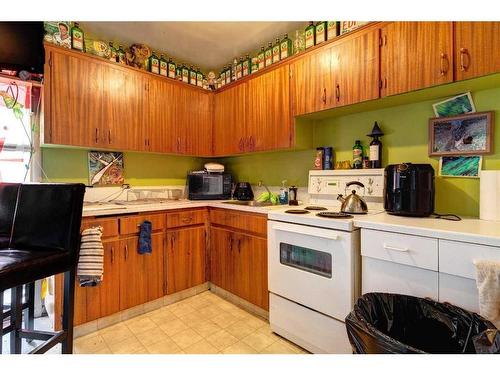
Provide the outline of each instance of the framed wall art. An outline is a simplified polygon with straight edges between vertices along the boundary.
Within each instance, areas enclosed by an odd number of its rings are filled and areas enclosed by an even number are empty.
[[[451,117],[441,118],[433,118],[429,120],[429,156],[451,156],[487,154],[492,152],[493,124],[494,112],[480,112]]]
[[[458,177],[479,178],[479,174],[481,169],[482,161],[482,156],[444,156],[440,158],[439,167],[439,175],[443,177]]]
[[[89,167],[89,185],[120,185],[124,183],[124,172],[123,153],[118,152],[89,151],[88,155]]]

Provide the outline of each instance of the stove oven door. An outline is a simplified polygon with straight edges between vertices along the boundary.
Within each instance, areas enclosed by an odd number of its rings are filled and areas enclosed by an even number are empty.
[[[356,296],[356,280],[358,249],[359,242],[357,232],[347,232],[272,221],[268,221],[268,276],[270,292],[342,321],[351,310]]]

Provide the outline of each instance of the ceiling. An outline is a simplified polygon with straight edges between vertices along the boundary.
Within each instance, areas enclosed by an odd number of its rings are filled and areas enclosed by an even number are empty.
[[[217,70],[232,61],[235,57],[239,57],[247,53],[252,53],[270,41],[274,42],[277,37],[282,38],[288,31],[291,35],[296,29],[305,27],[306,22],[81,22],[81,27],[88,36],[107,41],[111,40],[126,46],[135,43],[144,43],[156,51],[161,51],[178,62],[184,62],[200,66],[204,71]]]

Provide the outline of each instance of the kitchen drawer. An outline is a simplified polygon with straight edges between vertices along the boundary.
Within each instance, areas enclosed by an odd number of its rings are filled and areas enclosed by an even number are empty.
[[[439,272],[439,302],[448,302],[465,309],[471,311],[478,313],[479,311],[479,300],[478,291],[475,280],[447,274]]]
[[[438,283],[438,272],[428,270],[424,269],[366,257],[362,257],[362,294],[373,292],[393,293],[409,295],[424,298],[428,297],[437,301],[439,292]]]
[[[211,224],[221,225],[244,231],[262,235],[263,236],[267,236],[267,215],[263,215],[243,212],[238,212],[237,210],[225,209],[210,209],[210,220]]]
[[[143,222],[147,220],[152,223],[152,231],[164,230],[165,226],[165,214],[151,214],[147,215],[140,215],[123,217],[119,218],[120,222],[120,234],[125,235],[130,234],[134,234],[139,233],[140,226]]]
[[[171,228],[180,227],[199,224],[205,224],[208,217],[206,209],[200,209],[196,210],[186,210],[170,212],[166,213],[166,218],[167,228]]]
[[[369,257],[431,270],[438,271],[438,240],[431,238],[379,231],[365,229],[361,229],[361,252],[362,256]]]
[[[117,218],[87,219],[84,218],[82,221],[81,228],[82,230],[90,228],[99,226],[103,228],[103,233],[102,237],[104,238],[109,237],[113,237],[118,236],[119,232],[118,220]]]
[[[472,261],[481,259],[486,260],[500,261],[500,248],[455,241],[439,240],[439,271],[449,274],[472,279],[476,279],[475,267]]]

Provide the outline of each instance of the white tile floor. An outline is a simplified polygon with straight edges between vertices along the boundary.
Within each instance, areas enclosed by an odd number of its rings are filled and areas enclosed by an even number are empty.
[[[78,354],[178,354],[184,353],[191,354],[304,354],[306,351],[273,333],[265,320],[253,315],[208,291],[181,301],[119,323],[82,337],[75,340],[74,352]]]

